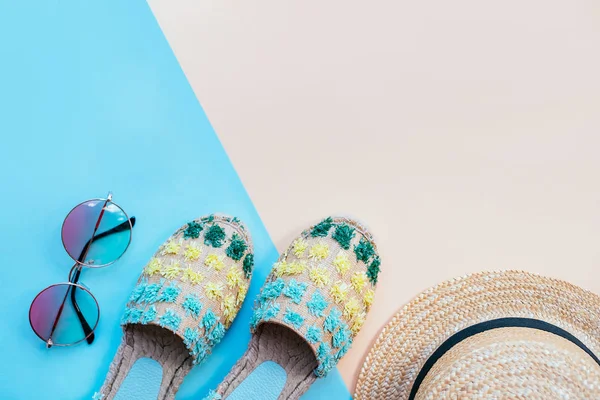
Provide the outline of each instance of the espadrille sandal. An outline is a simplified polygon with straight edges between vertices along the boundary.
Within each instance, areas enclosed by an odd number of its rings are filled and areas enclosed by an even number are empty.
[[[206,359],[212,349],[222,338],[241,307],[249,287],[253,264],[252,244],[247,231],[237,218],[221,216],[208,216],[189,222],[173,234],[160,248],[146,266],[129,300],[122,321],[124,335],[122,343],[111,365],[102,389],[95,397],[103,400],[122,399],[173,399],[184,377],[194,365]],[[154,392],[141,395],[138,391],[143,390],[147,392],[149,387],[154,387]]]
[[[251,325],[252,337],[247,351],[216,390],[210,393],[207,399],[249,400],[254,399],[298,399],[317,378],[325,376],[350,349],[353,339],[361,328],[374,297],[374,291],[380,268],[380,259],[372,237],[361,224],[346,218],[328,218],[304,232],[296,239],[278,260],[261,291],[256,303]]]

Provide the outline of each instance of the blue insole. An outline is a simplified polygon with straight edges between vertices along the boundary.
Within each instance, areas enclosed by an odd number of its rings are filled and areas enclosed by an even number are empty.
[[[229,400],[251,400],[255,399],[266,400],[277,400],[286,383],[287,375],[286,371],[278,364],[272,361],[265,361],[256,368],[234,391],[231,395],[226,398]]]
[[[162,380],[162,366],[155,360],[148,358],[139,358],[134,364],[125,379],[114,399],[115,400],[154,400],[158,398],[160,387]]]

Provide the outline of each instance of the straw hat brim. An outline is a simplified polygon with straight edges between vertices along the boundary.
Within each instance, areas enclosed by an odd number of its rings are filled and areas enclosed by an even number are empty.
[[[445,282],[422,293],[400,310],[382,331],[367,356],[357,382],[354,398],[358,400],[365,399],[408,399],[416,379],[430,357],[441,345],[458,332],[484,322],[508,318],[521,318],[542,321],[566,331],[596,355],[600,354],[600,296],[563,281],[520,271],[502,271],[472,274]]]

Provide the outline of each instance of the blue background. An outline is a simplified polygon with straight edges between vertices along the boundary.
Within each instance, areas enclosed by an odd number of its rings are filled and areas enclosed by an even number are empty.
[[[86,399],[99,389],[122,337],[118,322],[127,297],[144,265],[158,246],[178,227],[192,218],[216,211],[239,216],[250,229],[255,243],[256,269],[247,301],[228,334],[206,363],[190,372],[178,394],[177,399],[198,399],[219,383],[248,345],[251,304],[278,253],[201,108],[147,4],[139,0],[86,0],[56,1],[0,0],[0,183],[2,187],[0,202],[1,310],[0,337],[0,391],[2,399]],[[48,350],[30,329],[27,315],[31,300],[43,287],[66,280],[71,261],[61,244],[60,230],[63,219],[73,205],[89,198],[105,196],[108,190],[114,191],[114,200],[137,219],[132,244],[122,259],[108,268],[83,273],[83,282],[93,291],[102,308],[95,344]],[[303,399],[350,398],[337,370],[313,386]]]

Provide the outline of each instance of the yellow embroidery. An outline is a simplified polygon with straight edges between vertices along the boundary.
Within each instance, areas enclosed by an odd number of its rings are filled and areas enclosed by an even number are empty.
[[[356,291],[358,293],[362,293],[363,288],[366,284],[368,280],[368,278],[364,272],[362,271],[356,271],[351,278],[351,283],[353,287]]]
[[[165,266],[161,269],[161,275],[166,278],[169,279],[173,279],[177,277],[181,272],[180,263],[176,261],[175,261],[170,264],[171,265]]]
[[[245,298],[248,291],[248,284],[241,282],[238,286],[238,290],[236,300],[236,304],[238,305],[242,304]]]
[[[226,325],[229,325],[234,319],[237,313],[236,300],[232,294],[228,294],[221,303],[221,308]]]
[[[306,262],[304,261],[296,261],[298,262],[293,262],[288,264],[287,269],[287,271],[286,271],[288,275],[297,275],[303,273],[306,269]]]
[[[356,335],[360,330],[364,324],[365,322],[366,315],[363,311],[362,313],[358,313],[353,321],[351,328],[353,335]]]
[[[276,262],[274,265],[273,272],[274,270],[274,275],[278,277],[281,277],[287,274],[287,271],[288,265],[286,261],[279,261],[281,262]]]
[[[184,253],[184,256],[187,261],[197,261],[202,253],[202,248],[199,247],[193,243],[190,243],[187,247]]]
[[[293,252],[296,257],[300,257],[303,255],[306,250],[308,246],[307,242],[301,238],[299,238],[294,241],[293,246]]]
[[[368,310],[371,306],[373,302],[374,298],[374,291],[371,289],[369,289],[365,291],[363,299],[363,302],[367,309]]]
[[[218,271],[222,270],[224,266],[224,256],[219,256],[215,254],[209,254],[206,258],[204,262],[205,266],[211,267]]]
[[[150,276],[152,276],[160,272],[162,268],[162,265],[160,261],[156,258],[152,258],[148,264],[145,269],[146,274]]]
[[[312,267],[309,272],[309,276],[311,280],[312,280],[316,287],[321,288],[330,283],[329,273],[326,268],[320,267]]]
[[[350,268],[351,264],[348,257],[346,253],[342,251],[340,251],[336,256],[334,260],[333,259],[333,264],[342,277]]]
[[[191,283],[196,285],[201,283],[204,279],[204,276],[200,273],[199,272],[195,272],[192,268],[188,267],[183,271],[183,273],[181,279],[183,282],[187,282],[189,280]]]
[[[229,270],[226,276],[226,279],[227,285],[231,288],[238,286],[242,283],[243,278],[242,271],[238,268],[234,266],[229,269]]]
[[[181,243],[180,242],[176,242],[172,239],[171,239],[164,245],[162,250],[161,253],[163,256],[166,255],[177,255],[179,252],[181,247]]]
[[[329,254],[329,248],[327,244],[322,242],[319,242],[312,246],[309,252],[309,257],[316,260],[322,260],[326,258]]]
[[[351,320],[356,317],[356,316],[360,311],[360,306],[357,299],[353,297],[348,300],[344,307],[344,316],[349,320]]]
[[[223,285],[219,283],[208,282],[205,286],[205,293],[208,298],[212,300],[216,300],[218,298],[222,298],[223,296]]]
[[[348,286],[344,283],[340,281],[337,281],[332,287],[330,291],[330,293],[335,302],[339,304],[343,302],[346,298],[348,291]]]

